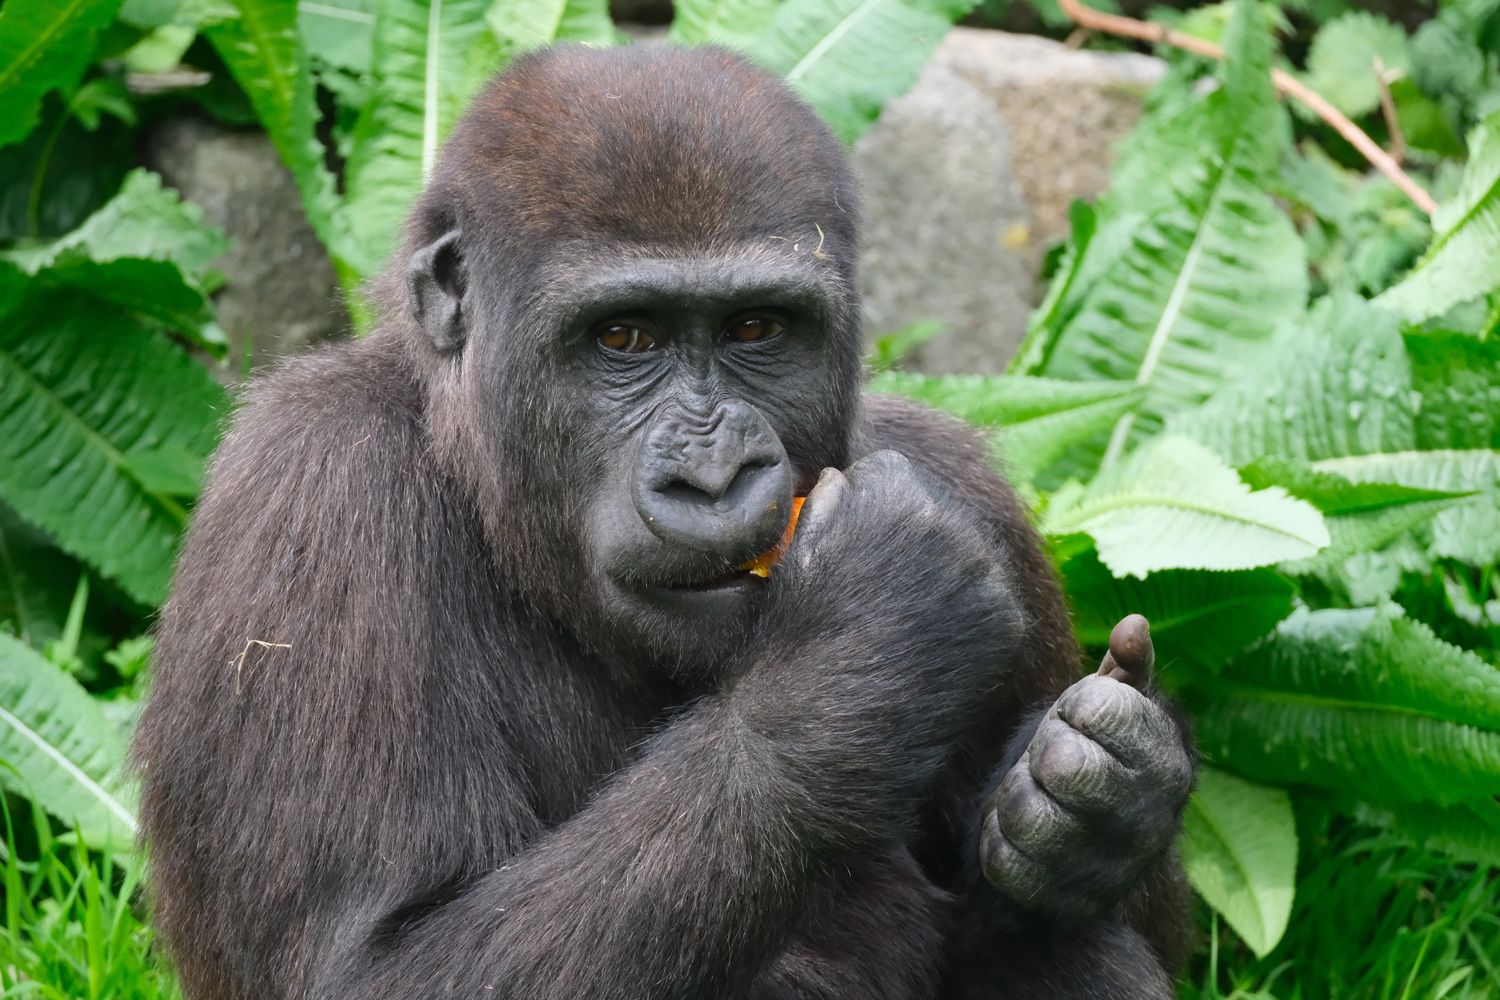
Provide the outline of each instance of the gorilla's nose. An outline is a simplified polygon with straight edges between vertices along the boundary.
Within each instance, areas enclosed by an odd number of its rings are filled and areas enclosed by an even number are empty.
[[[664,414],[645,436],[634,470],[631,492],[636,509],[650,531],[667,543],[746,560],[772,547],[779,539],[789,516],[792,488],[791,464],[778,437],[758,411],[742,401],[728,401],[704,416],[679,408]]]

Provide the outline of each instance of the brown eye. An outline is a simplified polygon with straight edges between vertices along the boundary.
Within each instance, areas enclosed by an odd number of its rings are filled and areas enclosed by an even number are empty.
[[[630,353],[641,353],[656,348],[656,342],[650,334],[640,327],[623,323],[605,325],[598,336],[598,342],[609,349]]]
[[[783,330],[783,326],[774,320],[762,318],[750,318],[733,323],[726,332],[726,336],[731,340],[742,343],[749,343],[767,339],[774,336]]]

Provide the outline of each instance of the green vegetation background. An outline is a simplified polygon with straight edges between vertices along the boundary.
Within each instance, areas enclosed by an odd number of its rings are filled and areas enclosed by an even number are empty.
[[[1072,209],[1072,238],[1049,257],[1049,290],[1007,375],[927,377],[899,370],[901,355],[937,329],[926,323],[879,339],[870,389],[919,397],[992,431],[1000,467],[1031,504],[1065,582],[1080,638],[1095,656],[1120,616],[1139,611],[1152,620],[1163,681],[1191,711],[1206,762],[1180,842],[1203,932],[1181,994],[1423,999],[1500,996],[1500,209],[1500,0],[1437,0],[1409,29],[1336,0],[1238,1],[1152,15],[1224,46],[1224,64],[1163,50],[1170,68],[1119,154],[1108,194]],[[309,221],[328,247],[358,326],[372,322],[357,289],[380,264],[445,135],[478,85],[517,53],[556,40],[623,43],[599,0],[9,0],[0,9],[0,784],[5,788],[0,996],[153,997],[177,993],[152,944],[124,750],[148,673],[151,611],[165,598],[177,544],[233,401],[193,356],[227,351],[212,305],[225,238],[133,160],[133,133],[144,121],[190,106],[228,122],[263,126],[296,180]],[[909,85],[945,30],[974,0],[680,0],[669,34],[675,44],[731,44],[785,77],[851,142]],[[1382,141],[1404,140],[1408,169],[1442,206],[1431,220],[1313,115],[1278,102],[1267,73],[1275,65],[1294,73]],[[1034,0],[1033,13],[1054,28],[1066,22],[1052,0]]]

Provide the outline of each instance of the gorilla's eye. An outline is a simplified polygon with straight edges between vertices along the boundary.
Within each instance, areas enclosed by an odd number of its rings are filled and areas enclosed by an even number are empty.
[[[726,331],[725,336],[730,340],[741,343],[749,343],[772,338],[784,329],[782,324],[772,319],[761,317],[752,317],[733,322]]]
[[[600,344],[607,348],[628,353],[640,353],[655,349],[657,345],[651,334],[641,327],[626,323],[609,323],[600,328],[597,339]]]

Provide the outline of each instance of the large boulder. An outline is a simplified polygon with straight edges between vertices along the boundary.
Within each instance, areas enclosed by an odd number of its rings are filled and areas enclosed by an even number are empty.
[[[307,222],[295,182],[264,132],[236,130],[194,116],[164,119],[147,132],[142,159],[187,199],[203,207],[205,221],[222,229],[236,242],[233,249],[212,263],[227,279],[215,299],[219,321],[230,337],[230,350],[224,362],[210,362],[210,369],[225,384],[237,381],[244,369],[247,340],[251,364],[259,366],[349,332],[350,322],[339,295],[336,273],[322,243]]]
[[[1107,189],[1112,146],[1139,120],[1144,93],[1165,71],[1161,61],[1137,54],[1081,52],[1046,38],[956,27],[938,48],[910,93],[887,103],[878,123],[856,143],[854,162],[863,184],[866,240],[863,261],[867,329],[872,337],[927,319],[942,320],[946,332],[915,351],[908,366],[924,372],[1001,372],[1024,334],[1027,314],[1036,301],[1036,271],[1045,250],[1067,235],[1068,206],[1074,198],[1093,198]]]

